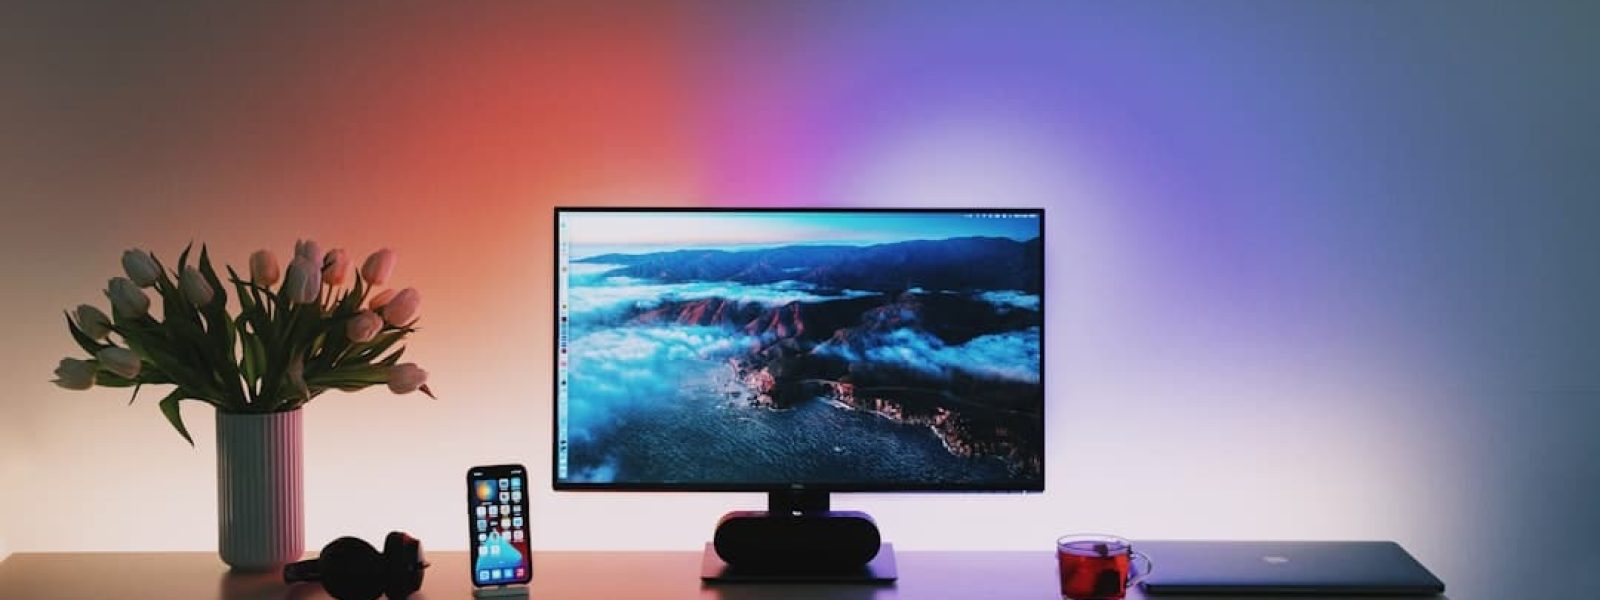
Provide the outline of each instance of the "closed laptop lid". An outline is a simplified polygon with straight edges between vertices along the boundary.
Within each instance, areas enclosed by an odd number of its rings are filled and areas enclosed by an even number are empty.
[[[1134,549],[1147,555],[1153,563],[1152,573],[1143,583],[1145,591],[1151,593],[1402,594],[1435,594],[1443,592],[1445,585],[1399,545],[1388,541],[1142,541],[1134,543]]]

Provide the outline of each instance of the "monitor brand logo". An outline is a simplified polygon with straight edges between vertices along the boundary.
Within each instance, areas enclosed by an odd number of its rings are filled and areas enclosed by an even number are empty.
[[[1278,555],[1270,555],[1262,557],[1262,560],[1268,564],[1277,565],[1281,565],[1290,562],[1289,557]]]

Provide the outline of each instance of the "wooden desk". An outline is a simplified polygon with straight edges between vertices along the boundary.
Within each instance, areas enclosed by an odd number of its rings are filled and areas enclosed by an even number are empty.
[[[533,600],[578,598],[593,599],[758,599],[835,598],[853,600],[920,599],[1023,599],[1060,600],[1052,552],[938,552],[902,551],[897,554],[900,580],[889,587],[835,586],[703,585],[698,577],[701,554],[697,552],[544,552],[533,555],[534,577],[529,596]],[[285,586],[275,574],[234,575],[210,552],[185,553],[17,553],[0,564],[0,600],[145,600],[260,600],[328,598],[317,585]],[[465,552],[429,552],[426,557],[432,564],[417,600],[472,599]],[[1127,596],[1131,600],[1144,599],[1136,589]]]

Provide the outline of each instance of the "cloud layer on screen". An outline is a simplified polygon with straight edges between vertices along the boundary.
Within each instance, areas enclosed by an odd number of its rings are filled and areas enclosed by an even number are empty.
[[[573,319],[592,319],[615,315],[630,309],[648,310],[666,302],[721,298],[739,302],[758,303],[767,306],[781,306],[794,302],[811,302],[874,295],[871,291],[843,290],[830,294],[804,282],[786,280],[765,284],[749,284],[727,281],[702,281],[675,283],[659,283],[636,278],[602,275],[618,267],[604,264],[602,269],[586,269],[572,272],[566,300],[569,314]]]
[[[650,403],[665,401],[681,393],[687,369],[705,367],[705,361],[713,361],[748,348],[753,339],[720,327],[696,326],[609,327],[581,335],[570,342],[567,378],[570,397],[568,419],[569,438],[575,442],[591,441],[614,427],[626,412]]]
[[[848,361],[896,365],[938,378],[949,379],[956,370],[983,377],[1031,383],[1039,383],[1041,329],[1034,327],[1030,329],[980,336],[958,345],[950,345],[924,331],[908,328],[900,328],[885,333],[855,339],[848,345],[830,342],[818,346],[813,352],[838,357]]]
[[[1018,308],[1033,311],[1039,311],[1041,306],[1041,296],[1036,294],[1028,294],[1015,290],[999,290],[982,292],[978,294],[978,298],[1003,309],[1010,308]]]

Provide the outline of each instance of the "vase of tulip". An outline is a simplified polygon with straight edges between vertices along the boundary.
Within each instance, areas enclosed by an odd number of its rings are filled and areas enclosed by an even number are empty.
[[[286,270],[271,251],[261,249],[250,256],[248,279],[227,266],[228,286],[217,275],[204,245],[194,265],[187,247],[171,271],[146,250],[128,250],[121,258],[126,277],[111,278],[106,291],[112,315],[85,303],[67,315],[68,332],[90,359],[62,358],[53,383],[73,391],[101,387],[133,388],[133,403],[144,385],[170,385],[173,389],[156,404],[165,418],[188,443],[194,444],[178,409],[182,401],[198,401],[216,408],[219,547],[220,558],[236,570],[270,570],[299,559],[304,551],[301,407],[328,390],[354,391],[382,383],[398,395],[418,390],[432,398],[425,371],[413,363],[399,363],[407,337],[415,331],[421,296],[413,288],[376,290],[387,283],[396,264],[392,250],[374,251],[354,274],[345,250],[322,251],[314,241],[300,241]],[[152,290],[161,303],[157,312],[145,290]],[[234,307],[229,306],[228,288],[233,290]]]

